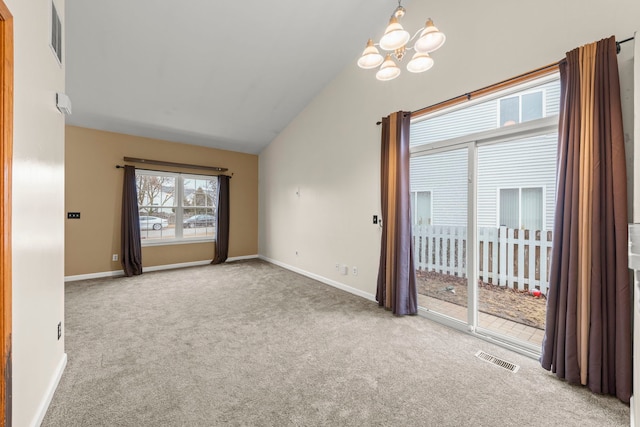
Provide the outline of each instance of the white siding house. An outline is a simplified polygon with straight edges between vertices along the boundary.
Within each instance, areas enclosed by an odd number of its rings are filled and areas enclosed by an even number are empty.
[[[412,158],[410,166],[412,199],[415,200],[415,193],[429,191],[431,196],[431,215],[415,208],[415,201],[413,214],[414,223],[420,225],[434,225],[467,226],[467,149],[460,149],[455,151],[425,156]],[[420,221],[423,217],[428,217],[428,221]]]
[[[554,212],[557,134],[536,136],[492,145],[478,145],[477,215],[479,227],[498,227],[502,225],[512,228],[552,229]],[[412,123],[410,145],[414,147],[474,134],[514,123],[556,115],[559,107],[559,80],[554,80],[523,91],[483,102]],[[412,212],[415,224],[459,226],[467,226],[467,187],[468,183],[467,148],[462,148],[454,151],[411,157],[411,190],[414,203]],[[429,212],[423,211],[428,204],[416,202],[423,192],[430,192]]]
[[[501,144],[482,146],[478,148],[478,168],[477,215],[479,227],[497,227],[501,225],[514,228],[500,220],[501,203],[500,192],[505,189],[532,189],[541,189],[540,223],[538,227],[530,227],[535,229],[544,230],[553,229],[553,223],[555,194],[557,135],[542,135]]]

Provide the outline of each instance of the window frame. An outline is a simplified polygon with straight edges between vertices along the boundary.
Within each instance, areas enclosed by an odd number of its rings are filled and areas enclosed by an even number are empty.
[[[518,229],[523,230],[522,213],[522,189],[540,189],[542,192],[542,200],[540,216],[541,218],[541,230],[546,230],[546,186],[541,184],[540,185],[536,184],[537,185],[515,186],[511,186],[497,187],[496,192],[496,227],[501,227],[501,220],[500,216],[502,204],[501,190],[518,190]]]
[[[411,202],[412,212],[411,211],[412,217],[412,225],[416,226],[420,226],[425,225],[429,226],[433,225],[433,208],[434,202],[433,200],[434,196],[434,192],[430,189],[426,190],[414,190],[410,191]],[[428,224],[417,224],[416,222],[418,207],[417,201],[418,193],[429,193],[430,197],[429,213],[429,217],[430,223]]]
[[[541,112],[541,119],[547,117],[546,111],[547,97],[547,89],[531,88],[530,90],[526,90],[522,92],[515,93],[501,97],[496,99],[497,123],[497,128],[506,126],[502,122],[502,116],[501,101],[513,98],[518,98],[518,120],[515,124],[523,123],[522,118],[523,104],[522,102],[523,96],[529,95],[537,93],[541,93],[542,97]],[[540,120],[539,119],[529,120],[530,121]]]
[[[217,208],[215,199],[212,203],[211,207],[207,206],[202,206],[203,209],[211,209],[211,213],[214,217],[213,234],[196,237],[184,237],[184,210],[195,207],[184,206],[185,184],[189,179],[208,180],[216,181],[216,194],[219,190],[219,183],[217,179],[217,175],[206,175],[187,173],[160,171],[158,170],[136,169],[136,180],[139,175],[175,178],[174,204],[166,206],[160,206],[159,209],[173,209],[175,214],[174,237],[158,238],[141,238],[141,247],[199,243],[215,243],[217,224],[216,210]],[[156,206],[154,205],[142,205],[138,204],[138,211],[140,216],[154,216],[149,213],[143,215],[139,213],[142,208]]]
[[[557,134],[559,115],[547,116],[548,112],[545,105],[543,118],[533,120],[493,129],[411,146],[410,151],[410,158],[467,150],[467,183],[466,266],[468,294],[465,319],[454,318],[428,307],[420,307],[421,314],[431,319],[462,331],[468,331],[477,336],[491,340],[497,339],[502,345],[532,357],[539,357],[541,347],[485,326],[479,322],[479,306],[477,285],[479,274],[479,253],[478,246],[479,232],[477,203],[478,199],[478,150],[482,147],[520,139],[550,134]],[[485,88],[450,99],[412,113],[411,124],[483,102],[490,101],[522,91],[556,80],[560,78],[557,64],[552,64]],[[543,185],[543,220],[546,228],[546,212],[547,208],[546,189]],[[526,185],[522,188],[533,188],[535,185]],[[431,207],[436,211],[434,202]]]
[[[52,50],[57,62],[61,68],[63,64],[63,23],[54,0],[51,0],[50,17],[50,27],[51,31],[50,36],[50,41],[49,45]]]

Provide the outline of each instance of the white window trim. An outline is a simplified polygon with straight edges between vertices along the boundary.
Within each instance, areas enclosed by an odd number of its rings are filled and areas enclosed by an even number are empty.
[[[213,236],[193,237],[185,238],[183,235],[183,214],[184,206],[182,206],[184,198],[184,181],[190,179],[211,179],[216,177],[208,175],[187,174],[171,172],[144,170],[137,169],[136,174],[152,176],[157,176],[172,177],[176,179],[176,190],[174,198],[177,204],[161,207],[169,209],[175,208],[176,222],[174,238],[152,239],[141,239],[141,247],[152,246],[160,246],[181,244],[202,243],[206,243],[215,242],[215,232]]]
[[[542,222],[541,230],[546,230],[546,185],[538,184],[533,184],[531,185],[513,186],[497,187],[496,192],[496,227],[500,227],[500,215],[501,203],[500,192],[501,190],[518,189],[518,222],[519,226],[518,229],[521,229],[522,225],[522,189],[531,189],[538,188],[542,189],[542,210],[541,214]]]
[[[422,192],[426,192],[430,193],[431,199],[429,217],[431,220],[431,224],[425,224],[428,225],[433,225],[433,221],[434,217],[433,216],[434,194],[433,190],[429,189],[422,189],[418,190],[411,190],[410,192],[413,203],[412,220],[412,225],[418,225],[413,222],[417,216],[417,193]]]
[[[466,147],[470,143],[476,143],[478,146],[503,142],[515,139],[531,137],[551,133],[557,132],[558,126],[558,116],[554,115],[540,119],[525,122],[514,125],[471,134],[446,140],[414,146],[410,148],[410,153],[411,157],[418,157],[427,154],[449,151],[458,148]]]

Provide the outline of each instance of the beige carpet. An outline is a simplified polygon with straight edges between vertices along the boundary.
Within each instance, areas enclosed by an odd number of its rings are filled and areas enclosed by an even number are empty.
[[[42,426],[411,426],[628,426],[629,408],[614,398],[596,395],[581,387],[570,386],[540,368],[538,362],[417,316],[398,318],[369,301],[261,261],[249,261],[153,273],[131,278],[95,279],[66,285],[66,350],[70,360]],[[522,366],[516,374],[474,357],[479,349]]]

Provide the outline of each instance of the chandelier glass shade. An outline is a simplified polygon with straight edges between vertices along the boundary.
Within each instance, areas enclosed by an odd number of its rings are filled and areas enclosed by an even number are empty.
[[[376,75],[377,80],[386,81],[394,79],[400,75],[401,71],[399,67],[395,63],[392,58],[390,54],[387,54],[387,56]]]
[[[428,19],[422,32],[419,39],[414,43],[414,49],[418,52],[423,52],[425,53],[432,52],[440,48],[444,43],[446,39],[445,35],[436,28],[431,19]]]
[[[434,61],[429,54],[442,46],[446,39],[445,35],[435,26],[430,18],[426,21],[425,26],[417,31],[413,36],[403,28],[399,21],[404,15],[406,11],[399,3],[392,15],[383,36],[377,44],[370,38],[365,48],[357,63],[360,68],[367,69],[380,68],[376,74],[376,79],[384,81],[391,80],[399,76],[401,72],[394,59],[401,62],[407,52],[411,50],[415,52],[406,67],[409,72],[418,73],[426,71],[433,66]],[[386,58],[382,55],[376,46],[386,52]],[[412,47],[407,44],[416,39]]]
[[[398,21],[396,17],[392,16],[383,36],[380,40],[379,44],[382,49],[389,51],[393,51],[400,48],[406,44],[410,40],[411,36],[409,32],[405,31]]]
[[[370,69],[375,68],[381,65],[385,58],[380,54],[378,50],[374,45],[373,39],[369,39],[366,47],[361,57],[359,58],[358,63],[359,66],[364,69]]]

